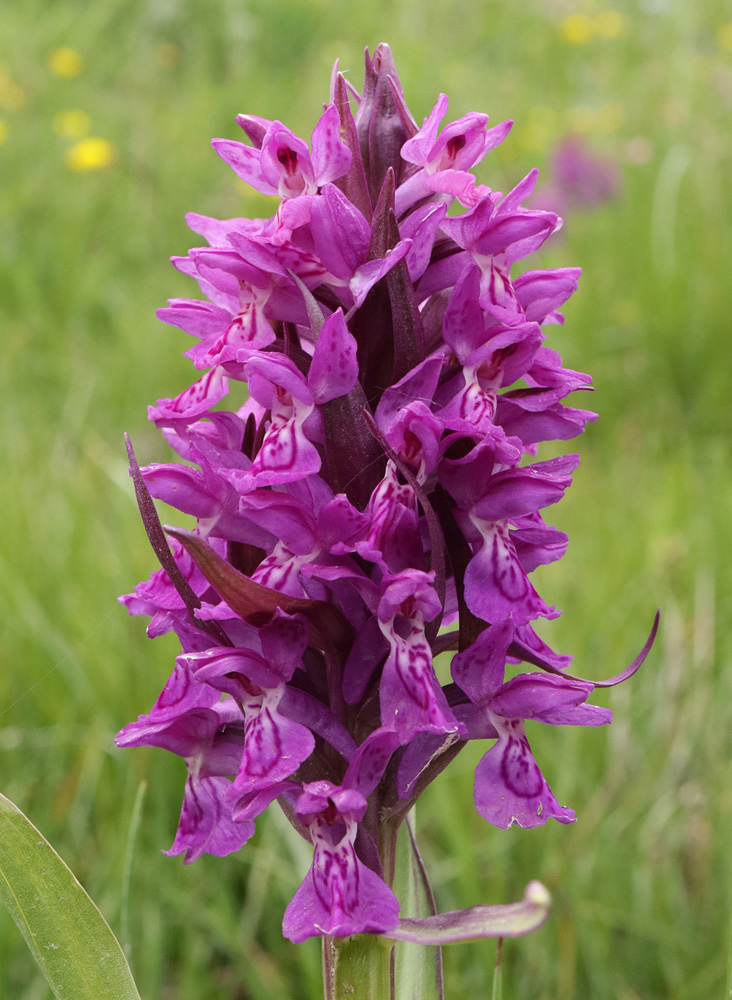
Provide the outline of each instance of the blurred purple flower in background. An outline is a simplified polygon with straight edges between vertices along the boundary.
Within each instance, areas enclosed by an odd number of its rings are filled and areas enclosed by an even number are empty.
[[[549,183],[538,190],[531,204],[543,208],[551,205],[554,210],[566,216],[574,210],[593,209],[618,197],[622,189],[622,174],[618,162],[611,157],[598,154],[587,140],[576,134],[566,136],[555,146],[549,161]]]

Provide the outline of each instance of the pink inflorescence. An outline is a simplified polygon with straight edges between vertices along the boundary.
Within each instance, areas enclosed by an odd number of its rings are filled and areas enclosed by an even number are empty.
[[[361,95],[334,69],[328,104],[307,144],[282,123],[244,114],[238,120],[250,143],[218,139],[212,145],[241,179],[280,202],[271,219],[188,217],[189,226],[208,241],[173,264],[198,282],[205,299],[172,299],[158,315],[195,338],[187,354],[201,375],[189,389],[150,408],[150,418],[184,462],[131,467],[147,529],[164,566],[122,600],[131,613],[151,615],[150,636],[175,630],[183,650],[153,710],[119,732],[119,746],[162,746],[186,759],[188,774],[180,822],[171,853],[228,855],[251,838],[256,818],[275,798],[314,848],[314,865],[285,912],[284,933],[296,942],[313,935],[388,931],[397,924],[399,905],[384,877],[379,826],[399,823],[424,789],[468,739],[492,741],[476,770],[475,801],[480,815],[501,828],[573,821],[573,810],[558,804],[533,756],[523,727],[526,718],[551,724],[602,725],[611,713],[586,703],[594,685],[566,674],[569,657],[554,653],[534,631],[533,621],[559,615],[532,586],[531,571],[564,555],[568,537],[544,522],[541,511],[562,498],[578,460],[574,455],[533,462],[539,442],[574,438],[595,415],[563,401],[591,383],[544,344],[547,329],[577,286],[579,268],[510,272],[560,228],[557,214],[521,207],[535,185],[535,170],[504,195],[476,182],[471,169],[509,134],[510,121],[488,128],[486,114],[471,113],[440,128],[448,106],[443,94],[420,128],[409,113],[387,45],[366,59],[365,85]],[[196,518],[196,530],[169,529],[173,556],[161,540],[151,495]],[[453,649],[452,683],[438,683],[432,657]],[[222,410],[233,379],[249,388],[245,403]],[[505,666],[523,661],[541,669],[504,678]]]

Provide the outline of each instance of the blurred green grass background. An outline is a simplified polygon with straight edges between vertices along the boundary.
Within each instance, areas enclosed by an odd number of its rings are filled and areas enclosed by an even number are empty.
[[[246,192],[208,146],[211,136],[240,137],[233,118],[240,110],[279,119],[309,137],[336,57],[360,88],[363,46],[390,42],[409,104],[420,122],[441,90],[451,95],[451,119],[474,109],[517,121],[510,139],[480,167],[480,179],[503,191],[534,165],[547,169],[556,140],[574,130],[623,170],[623,194],[597,209],[568,212],[563,236],[534,266],[582,265],[581,286],[549,340],[569,366],[593,373],[598,420],[577,443],[583,459],[573,487],[551,520],[571,534],[565,561],[541,571],[538,588],[565,613],[544,632],[558,649],[576,653],[575,672],[607,677],[633,658],[659,604],[665,613],[657,646],[639,677],[595,699],[613,708],[616,720],[606,732],[532,727],[531,743],[559,800],[577,809],[577,825],[501,832],[476,817],[471,800],[472,769],[482,750],[470,747],[428,792],[417,810],[421,842],[441,909],[517,899],[529,878],[541,878],[555,894],[552,918],[539,933],[505,947],[506,993],[535,1000],[698,1000],[725,995],[732,859],[732,474],[731,470],[732,12],[722,0],[648,0],[605,5],[588,0],[372,1],[362,6],[323,0],[7,0],[0,11],[0,460],[0,786],[55,844],[124,941],[144,1000],[306,1000],[320,996],[319,944],[292,946],[281,939],[281,913],[308,865],[308,851],[273,809],[240,855],[186,866],[159,853],[172,842],[182,795],[183,763],[159,751],[118,752],[111,741],[117,728],[149,708],[172,664],[174,642],[146,640],[143,621],[129,619],[115,599],[154,568],[126,472],[122,431],[131,432],[141,461],[162,460],[166,452],[145,421],[146,405],[188,385],[187,337],[153,317],[168,296],[197,294],[167,261],[196,242],[182,220],[187,210],[224,217],[261,213],[257,194]],[[7,913],[0,914],[0,998],[44,1000],[51,996]],[[447,997],[488,996],[496,946],[484,943],[445,949]],[[144,792],[139,830],[132,821],[134,802]]]

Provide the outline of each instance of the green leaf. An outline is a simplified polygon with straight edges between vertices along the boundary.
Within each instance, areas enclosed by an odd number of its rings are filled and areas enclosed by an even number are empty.
[[[0,896],[7,906],[58,1000],[140,1000],[125,956],[107,923],[73,874],[40,833],[11,801],[0,794]]]
[[[396,1000],[443,1000],[442,963],[441,948],[399,941],[395,949]],[[417,918],[431,916],[436,913],[436,905],[414,834],[412,823],[413,810],[402,826],[397,843],[395,890],[401,904],[401,912]]]

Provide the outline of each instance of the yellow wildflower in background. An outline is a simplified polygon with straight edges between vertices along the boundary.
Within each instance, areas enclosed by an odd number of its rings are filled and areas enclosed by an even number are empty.
[[[561,37],[564,42],[568,44],[583,44],[592,38],[592,21],[589,16],[582,14],[574,14],[568,16],[562,21],[560,29]]]
[[[732,22],[721,25],[717,32],[717,37],[720,45],[726,50],[732,52]]]
[[[595,38],[610,40],[618,39],[626,32],[626,19],[623,13],[614,9],[606,9],[601,11],[593,17],[580,13],[569,15],[561,22],[560,29],[561,39],[568,44],[580,45],[588,42]]]
[[[49,67],[56,76],[67,79],[73,78],[77,76],[82,72],[83,66],[83,57],[79,51],[70,47],[59,47],[50,51],[48,58]]]
[[[80,138],[87,135],[90,131],[91,125],[90,117],[86,111],[79,109],[58,112],[54,117],[53,122],[53,129],[56,135],[67,138]]]
[[[7,124],[4,120],[0,119],[0,146],[4,143],[7,138],[8,134],[8,128]]]
[[[625,33],[626,25],[626,19],[624,14],[619,11],[612,9],[608,9],[599,12],[593,20],[592,26],[595,35],[600,38],[612,40],[619,38]]]
[[[109,166],[117,159],[117,150],[114,144],[105,139],[89,137],[81,140],[69,148],[64,156],[68,168],[77,172],[86,172],[104,168]]]

